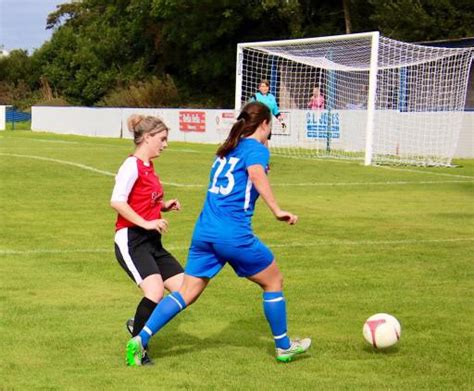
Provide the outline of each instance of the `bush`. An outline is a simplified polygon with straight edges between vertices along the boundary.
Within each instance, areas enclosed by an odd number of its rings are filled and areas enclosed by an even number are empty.
[[[22,80],[16,83],[4,81],[0,81],[0,105],[10,105],[21,111],[30,112],[33,105],[54,106],[70,106],[70,103],[61,97],[55,96],[52,94],[45,95],[44,90],[32,90],[27,83]]]
[[[97,104],[98,106],[119,107],[173,107],[179,104],[179,94],[172,78],[168,75],[161,79],[154,77],[147,81],[137,82],[126,87],[119,87],[108,94]]]
[[[0,81],[0,105],[10,105],[14,106],[20,110],[28,110],[31,105],[38,99],[40,95],[38,91],[32,91],[30,87],[22,80],[16,83],[3,81]]]
[[[36,102],[35,105],[40,106],[71,106],[71,104],[65,99],[61,97],[54,97],[56,98],[47,99],[43,99]]]

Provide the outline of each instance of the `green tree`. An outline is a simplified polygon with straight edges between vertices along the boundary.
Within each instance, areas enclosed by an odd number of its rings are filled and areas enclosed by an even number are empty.
[[[186,87],[188,100],[198,99],[204,96],[211,97],[212,104],[233,107],[236,53],[236,44],[245,41],[257,41],[298,37],[305,33],[301,25],[303,19],[300,3],[296,1],[269,0],[265,1],[191,0],[153,0],[151,13],[156,17],[156,22],[160,29],[161,44],[159,49],[160,59],[166,71],[177,79],[177,84],[182,92]]]
[[[23,109],[32,104],[39,95],[34,92],[39,86],[39,79],[40,73],[29,56],[26,50],[13,50],[9,55],[0,57],[0,104],[13,105]]]
[[[91,105],[98,101],[112,88],[130,81],[144,78],[156,70],[154,59],[154,40],[153,27],[148,22],[149,1],[143,0],[85,0],[74,4],[75,8],[61,7],[48,18],[48,26],[56,29],[50,42],[44,45],[37,54],[43,64],[42,71],[53,87],[77,103]]]
[[[386,1],[368,0],[373,8],[370,18],[384,35],[391,38],[409,42],[459,38],[474,35],[474,3],[469,0],[396,0]]]
[[[0,79],[15,84],[22,82],[26,83],[30,88],[34,88],[38,86],[37,81],[39,74],[35,68],[33,63],[26,50],[12,50],[8,56],[0,57]]]
[[[54,30],[51,40],[35,51],[30,58],[24,50],[0,60],[0,80],[14,87],[19,83],[32,89],[40,88],[40,80],[46,81],[56,96],[63,96],[75,104],[91,105],[124,98],[129,91],[154,91],[171,85],[174,96],[161,102],[187,102],[191,105],[208,105],[214,107],[233,107],[236,43],[344,34],[349,25],[352,32],[380,30],[387,37],[411,42],[462,37],[474,35],[474,3],[469,0],[392,0],[388,1],[366,0],[249,0],[242,1],[220,0],[83,0],[61,4],[47,19],[47,27]]]

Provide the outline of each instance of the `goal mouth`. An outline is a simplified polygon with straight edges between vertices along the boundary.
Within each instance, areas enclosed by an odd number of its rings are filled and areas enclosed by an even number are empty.
[[[375,32],[293,40],[245,43],[237,45],[237,65],[235,107],[237,111],[256,94],[260,79],[270,80],[270,93],[274,95],[286,127],[282,129],[278,121],[273,121],[271,148],[273,153],[286,156],[363,160],[366,165],[375,164],[433,166],[450,167],[457,144],[462,123],[469,73],[474,51],[471,47],[458,49],[422,46],[393,40],[382,36]]]

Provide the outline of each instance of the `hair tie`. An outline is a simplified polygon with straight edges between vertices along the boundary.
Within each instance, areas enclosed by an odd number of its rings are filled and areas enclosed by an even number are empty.
[[[237,120],[242,120],[246,121],[250,118],[248,114],[249,113],[243,112],[241,112],[239,116],[238,115]]]

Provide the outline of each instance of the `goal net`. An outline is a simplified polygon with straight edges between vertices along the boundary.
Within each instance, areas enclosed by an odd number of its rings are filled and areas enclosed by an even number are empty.
[[[273,121],[271,145],[273,153],[295,156],[361,159],[367,164],[451,165],[462,123],[470,67],[474,52],[471,48],[454,49],[424,46],[400,42],[380,36],[377,32],[295,40],[243,43],[237,46],[237,63],[235,107],[237,111],[254,96],[262,79],[270,81],[270,92],[275,95],[286,126],[282,127],[277,120]]]

